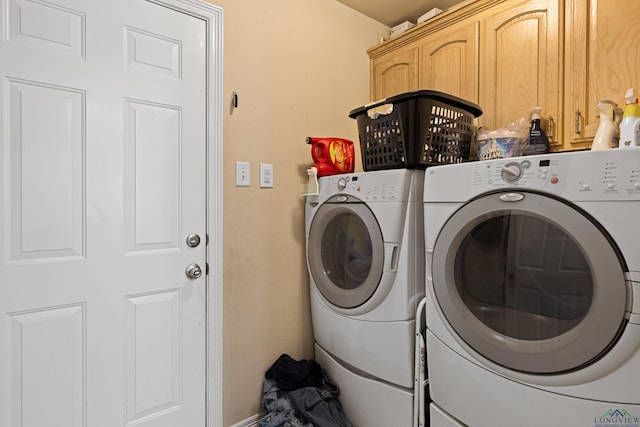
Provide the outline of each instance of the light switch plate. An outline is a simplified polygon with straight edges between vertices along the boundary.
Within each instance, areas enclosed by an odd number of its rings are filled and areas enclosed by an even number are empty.
[[[250,162],[236,162],[236,185],[243,187],[250,187]]]
[[[260,163],[260,188],[273,188],[274,184],[273,183],[273,164],[268,164]]]

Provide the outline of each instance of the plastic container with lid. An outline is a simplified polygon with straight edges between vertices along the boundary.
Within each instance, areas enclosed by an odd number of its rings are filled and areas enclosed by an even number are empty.
[[[515,131],[502,130],[496,131],[484,132],[478,135],[477,142],[478,160],[489,160],[501,158],[507,158],[516,157],[522,155],[522,134]]]

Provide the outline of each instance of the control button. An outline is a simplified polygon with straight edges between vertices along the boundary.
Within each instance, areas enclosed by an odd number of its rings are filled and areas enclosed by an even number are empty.
[[[550,180],[550,182],[553,184],[557,184],[559,182],[559,178],[554,176],[554,178],[553,176]]]
[[[590,190],[590,186],[587,184],[583,184],[582,186],[582,190],[586,190],[584,191]]]
[[[635,190],[636,189],[640,189],[640,182],[636,182],[634,185]]]
[[[607,189],[614,189],[615,185],[613,183],[609,183],[606,185]]]
[[[527,169],[531,167],[531,162],[527,160],[523,160],[521,164],[522,168]]]

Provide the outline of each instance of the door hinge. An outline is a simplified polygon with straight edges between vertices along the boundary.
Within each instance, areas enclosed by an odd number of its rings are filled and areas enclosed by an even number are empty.
[[[207,262],[205,265],[205,275],[208,275],[209,273],[209,265]]]

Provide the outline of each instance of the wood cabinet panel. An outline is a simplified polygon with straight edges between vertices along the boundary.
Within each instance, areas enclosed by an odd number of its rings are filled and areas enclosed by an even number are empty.
[[[543,107],[542,115],[560,121],[562,108],[561,59],[558,47],[559,31],[559,13],[557,0],[507,2],[495,7],[490,14],[481,21],[480,101],[484,114],[480,118],[481,126],[491,129],[499,128],[521,117],[526,116],[531,108],[537,106]]]
[[[564,129],[565,149],[589,148],[599,124],[599,117],[596,105],[599,100],[609,99],[624,107],[624,93],[630,87],[640,88],[640,8],[631,2],[624,0],[567,0],[566,13],[566,29],[567,33],[565,49],[566,73],[566,97],[565,108],[567,119]]]
[[[450,27],[426,37],[420,47],[419,78],[419,88],[444,92],[477,103],[478,100],[478,22],[473,22],[468,24]]]
[[[415,47],[410,47],[403,50],[385,55],[372,61],[372,100],[380,100],[398,94],[418,89],[417,66],[418,60],[418,49]]]

